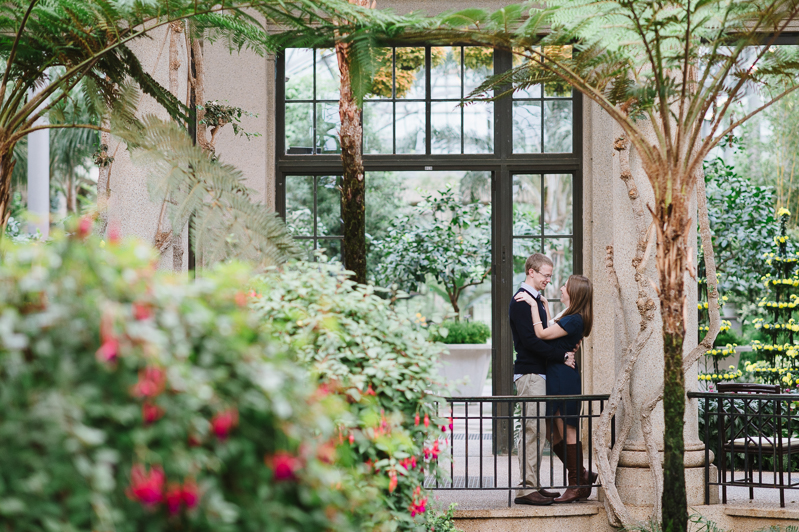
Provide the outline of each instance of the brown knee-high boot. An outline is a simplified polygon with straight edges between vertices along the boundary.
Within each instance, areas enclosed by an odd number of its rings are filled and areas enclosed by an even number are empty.
[[[596,483],[598,478],[598,473],[592,471],[589,473],[581,462],[580,466],[582,483],[592,485]],[[552,450],[561,461],[566,465],[565,448],[566,445],[564,440],[562,440],[558,443],[551,446]]]
[[[582,444],[578,442],[575,444],[566,445],[566,463],[569,485],[573,486],[586,483],[583,479],[586,475],[582,473],[583,454],[582,449]],[[586,498],[590,496],[592,488],[589,486],[574,488],[568,488],[561,497],[554,500],[555,503],[568,503],[578,501]]]

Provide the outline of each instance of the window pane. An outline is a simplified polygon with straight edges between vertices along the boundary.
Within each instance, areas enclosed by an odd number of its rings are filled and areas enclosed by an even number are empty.
[[[513,153],[541,153],[541,103],[534,101],[513,101]]]
[[[364,153],[371,154],[389,154],[393,153],[393,103],[389,102],[378,102],[368,101],[364,103],[363,127],[364,143]]]
[[[541,84],[535,84],[525,89],[514,92],[513,98],[541,98]],[[526,62],[528,62],[527,58],[514,53],[513,56],[513,67],[517,68]],[[527,52],[529,56],[531,52]]]
[[[285,145],[288,153],[313,153],[313,103],[286,103],[285,136]]]
[[[434,274],[446,275],[446,267],[461,269],[457,273],[475,281],[480,280],[491,265],[491,173],[483,171],[398,171],[367,174],[366,231],[371,238],[367,265],[370,278],[380,287],[399,283],[402,289],[415,291],[418,296],[395,303],[430,320],[453,316],[454,310],[448,298],[440,293],[446,289],[441,278],[436,279]],[[489,275],[479,284],[465,289],[459,300],[461,318],[476,320],[491,325],[491,276]],[[429,205],[418,205],[427,195],[442,202],[446,207],[433,216]],[[453,211],[470,222],[466,228],[452,223]],[[419,264],[430,266],[420,270]]]
[[[317,241],[317,248],[325,250],[325,254],[329,260],[334,260],[340,262],[342,261],[342,241],[339,239],[321,239]]]
[[[494,142],[493,133],[494,119],[492,102],[478,103],[469,105],[464,108],[464,153],[493,153]]]
[[[493,68],[494,52],[493,48],[483,47],[464,47],[464,96],[468,95],[471,91],[475,89],[485,81],[487,77],[493,74]],[[489,96],[494,92],[488,92]]]
[[[393,92],[393,57],[391,48],[379,48],[374,51],[376,60],[380,65],[373,76],[372,89],[364,98],[371,99],[388,99],[392,98]]]
[[[519,287],[520,283],[524,281],[526,276],[524,268],[527,258],[532,254],[542,252],[542,240],[539,238],[513,238],[513,279],[511,289],[514,293]]]
[[[296,239],[295,242],[300,249],[300,259],[307,261],[314,261],[314,239]]]
[[[572,146],[572,100],[555,100],[553,101],[545,101],[544,106],[545,111],[544,116],[544,151],[548,153],[571,153],[573,149]]]
[[[434,99],[459,99],[462,97],[461,90],[461,47],[437,47],[432,49],[431,82],[431,97]]]
[[[573,208],[572,175],[547,175],[544,177],[545,195],[545,211],[544,209],[545,223],[544,228],[546,234],[572,234]]]
[[[317,178],[317,236],[338,236],[342,235],[341,212],[341,203],[339,185],[341,180],[336,176],[321,176]]]
[[[313,207],[313,176],[286,176],[286,223],[291,233],[296,236],[313,236],[314,232],[313,226],[314,222]]]
[[[338,132],[340,124],[339,106],[338,103],[322,103],[317,105],[317,139],[316,146],[320,148],[322,153],[340,153],[340,141]]]
[[[286,50],[285,62],[286,80],[286,86],[285,91],[287,100],[298,99],[302,99],[309,100],[313,99],[313,49],[306,49],[291,48]]]
[[[535,175],[514,175],[512,192],[513,196],[513,235],[541,235],[540,219],[541,213],[541,175]]]
[[[564,238],[562,239],[544,239],[544,253],[552,260],[554,265],[552,282],[546,288],[545,293],[548,298],[560,299],[560,287],[564,285],[569,277],[573,272],[573,242],[571,238]]]
[[[396,98],[420,99],[424,99],[425,95],[425,48],[395,48],[396,66]]]
[[[461,154],[461,108],[457,102],[438,102],[431,105],[432,153],[437,154]]]
[[[320,49],[316,51],[317,55],[316,71],[317,73],[317,90],[316,99],[321,100],[338,100],[340,92],[340,75],[336,55],[334,49]]]
[[[396,102],[396,151],[398,154],[421,153],[425,153],[425,106],[424,102],[400,102]]]

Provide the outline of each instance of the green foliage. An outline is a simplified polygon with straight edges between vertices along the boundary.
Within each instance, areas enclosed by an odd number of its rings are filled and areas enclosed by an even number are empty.
[[[442,346],[428,341],[426,329],[415,326],[410,316],[392,308],[389,302],[377,296],[371,286],[355,284],[340,264],[321,261],[313,263],[291,262],[277,270],[269,271],[252,284],[257,294],[250,306],[277,343],[289,346],[299,362],[331,390],[346,397],[350,405],[349,415],[353,428],[343,436],[350,441],[349,453],[341,452],[344,460],[355,465],[369,463],[372,474],[363,481],[378,490],[381,510],[363,518],[378,527],[395,526],[400,530],[415,530],[422,521],[412,513],[423,513],[427,495],[421,488],[424,482],[423,465],[433,474],[436,465],[425,461],[444,449],[438,441],[444,421],[433,419],[435,394],[442,389],[433,381]]]
[[[432,331],[431,336],[433,340],[447,344],[485,344],[487,340],[491,337],[491,331],[488,325],[484,323],[475,321],[445,321]]]
[[[216,100],[207,102],[204,106],[197,106],[197,110],[205,110],[205,114],[201,123],[205,124],[211,128],[218,129],[223,127],[228,124],[231,124],[235,135],[242,135],[248,139],[261,136],[261,133],[247,133],[241,126],[241,117],[257,117],[258,115],[230,105],[223,104]]]
[[[129,532],[141,530],[231,531],[254,530],[274,531],[359,530],[365,525],[358,518],[379,511],[374,490],[361,480],[359,464],[339,466],[339,452],[348,453],[340,438],[348,410],[345,400],[311,384],[306,371],[289,360],[290,353],[263,328],[247,306],[246,286],[252,273],[236,263],[191,282],[184,277],[156,272],[156,252],[142,242],[109,240],[103,249],[95,237],[80,239],[92,229],[83,221],[73,237],[56,236],[48,245],[15,247],[6,241],[0,273],[0,407],[4,413],[0,420],[0,528],[24,532],[47,530],[87,530]],[[304,342],[295,337],[295,348]]]
[[[433,512],[428,512],[426,516],[426,532],[462,532],[462,530],[457,528],[453,520],[456,503],[452,503],[447,510],[441,513]]]
[[[193,143],[188,134],[173,122],[148,115],[140,121],[132,115],[138,100],[132,91],[118,105],[111,117],[111,126],[113,133],[126,142],[134,163],[144,165],[150,170],[150,192],[155,199],[171,198],[176,204],[170,206],[173,231],[178,232],[191,220],[193,244],[203,266],[233,258],[250,261],[260,267],[282,263],[298,254],[296,246],[284,223],[263,204],[252,199],[252,191],[243,185],[243,174],[232,166],[215,160]]]
[[[762,293],[761,273],[763,253],[770,249],[773,238],[777,233],[774,214],[774,191],[772,187],[756,186],[751,180],[739,175],[733,167],[724,163],[723,159],[717,158],[705,163],[704,167],[710,227],[714,237],[713,243],[717,268],[721,274],[719,290],[736,302],[747,303],[751,302]]]
[[[438,196],[427,196],[409,212],[400,214],[392,221],[385,238],[373,244],[382,259],[382,266],[376,273],[376,282],[383,286],[393,286],[406,291],[418,290],[429,275],[440,283],[453,308],[457,319],[459,312],[459,298],[465,288],[482,283],[490,273],[491,226],[490,215],[486,207],[477,202],[464,204],[456,196],[454,191],[449,187],[438,192]]]

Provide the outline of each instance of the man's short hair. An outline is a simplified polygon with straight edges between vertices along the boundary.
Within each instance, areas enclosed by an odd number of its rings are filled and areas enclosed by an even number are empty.
[[[526,259],[525,268],[525,275],[529,274],[530,268],[538,272],[543,265],[548,265],[554,268],[553,262],[545,255],[541,253],[534,253]]]

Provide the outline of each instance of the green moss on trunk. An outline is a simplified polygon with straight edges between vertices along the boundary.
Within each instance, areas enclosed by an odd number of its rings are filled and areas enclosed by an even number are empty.
[[[663,532],[686,532],[688,519],[684,463],[684,442],[685,382],[682,369],[683,361],[683,337],[676,334],[670,334],[664,331],[664,355],[665,359],[664,376],[664,393],[663,397],[665,429],[664,438],[664,485],[662,501]]]

